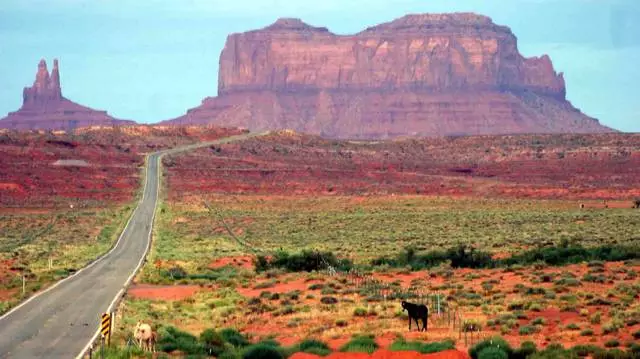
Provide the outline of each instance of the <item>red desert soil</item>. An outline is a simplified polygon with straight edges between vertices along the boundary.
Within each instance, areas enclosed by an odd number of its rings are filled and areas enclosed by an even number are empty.
[[[280,132],[235,143],[209,147],[165,159],[165,163],[170,164],[168,178],[171,199],[180,200],[205,193],[285,195],[349,195],[396,194],[564,199],[583,200],[606,199],[621,201],[611,203],[610,207],[632,207],[631,198],[640,197],[640,134],[483,136],[428,138],[370,142],[364,141],[338,141],[300,134],[287,134]],[[603,201],[588,201],[586,208],[604,207]]]
[[[195,294],[201,287],[194,285],[159,286],[137,284],[130,287],[128,291],[128,295],[134,298],[139,299],[164,300],[180,300],[188,298]]]
[[[129,126],[131,127],[93,127],[77,129],[74,133],[35,131],[22,132],[7,130],[0,130],[0,203],[0,207],[22,208],[34,208],[69,207],[72,203],[76,208],[101,206],[104,202],[113,203],[123,203],[131,200],[140,184],[140,170],[147,153],[180,145],[200,142],[242,133],[243,130],[208,127]]]
[[[240,287],[236,288],[237,292],[242,295],[246,297],[254,297],[259,296],[261,292],[266,291],[273,293],[280,293],[278,294],[286,293],[297,290],[305,292],[311,284],[322,282],[317,280],[307,280],[304,278],[299,279],[291,280],[285,283],[277,283],[272,286],[264,288],[242,288]]]
[[[214,260],[210,265],[209,263],[209,268],[213,269],[220,268],[226,266],[230,266],[247,269],[253,269],[253,256],[238,256],[236,257],[227,257],[221,258]]]
[[[403,359],[407,358],[409,359],[413,358],[418,359],[466,359],[470,358],[467,354],[456,350],[451,350],[430,354],[422,354],[413,351],[393,352],[383,349],[377,351],[370,355],[365,353],[345,353],[335,352],[323,358],[332,359]],[[297,353],[290,357],[292,359],[318,359],[323,357],[306,353]]]

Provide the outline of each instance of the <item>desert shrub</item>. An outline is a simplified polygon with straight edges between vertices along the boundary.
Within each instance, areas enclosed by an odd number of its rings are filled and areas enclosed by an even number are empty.
[[[181,331],[171,326],[160,329],[159,333],[158,348],[161,351],[169,353],[178,350],[187,354],[197,355],[198,354],[205,354],[205,347],[200,343],[196,337],[186,332]]]
[[[539,318],[535,318],[531,323],[533,325],[544,325],[546,324],[546,320],[542,317],[537,317]]]
[[[217,359],[242,359],[241,353],[239,351],[235,350],[229,350],[224,352],[217,357]],[[158,357],[161,358],[163,357]]]
[[[532,326],[521,326],[518,331],[520,335],[529,335],[537,332],[538,331],[536,327]]]
[[[640,198],[636,198],[633,202],[633,207],[637,209],[640,209]]]
[[[346,320],[342,320],[338,319],[340,320],[336,320],[335,325],[336,323],[336,326],[340,327],[344,327],[348,325],[348,322]]]
[[[606,278],[604,275],[600,274],[587,273],[583,276],[582,280],[587,282],[600,283],[606,283]]]
[[[514,311],[517,310],[523,310],[524,308],[524,303],[520,302],[513,302],[508,304],[507,309],[510,310]]]
[[[616,323],[612,322],[608,322],[602,326],[602,332],[604,335],[618,332],[619,328],[619,327]]]
[[[416,351],[424,354],[441,352],[446,350],[455,349],[455,344],[452,340],[448,340],[441,342],[437,342],[425,343],[417,341],[408,342],[402,338],[398,338],[390,347],[390,351]]]
[[[182,267],[178,266],[175,266],[167,270],[162,270],[160,273],[161,276],[168,279],[173,280],[180,280],[185,279],[188,275],[188,273]]]
[[[575,323],[569,323],[565,328],[569,330],[578,330],[581,328]]]
[[[530,341],[526,341],[521,344],[520,348],[516,349],[513,354],[510,358],[511,359],[525,359],[529,356],[537,352],[537,348],[534,342]]]
[[[503,350],[501,348],[493,347],[487,347],[483,349],[478,353],[478,359],[509,359],[509,355]]]
[[[328,296],[324,297],[323,297],[320,299],[321,303],[329,305],[338,303],[338,301],[336,298]]]
[[[285,305],[275,312],[272,314],[275,316],[289,315],[295,313],[295,309],[290,305]]]
[[[261,272],[265,271],[269,269],[269,262],[267,257],[263,255],[257,255],[254,260],[253,262],[256,272]]]
[[[560,345],[556,344],[552,344],[543,350],[533,354],[527,358],[534,359],[578,359],[578,355],[571,350],[566,350]]]
[[[405,267],[409,266],[412,270],[416,270],[435,267],[448,261],[453,268],[485,268],[492,267],[494,262],[488,252],[481,251],[471,246],[464,244],[444,250],[439,250],[431,251],[420,254],[416,253],[414,248],[410,247],[398,254],[395,258],[381,257],[373,260],[371,264],[375,266],[387,265],[393,267]]]
[[[321,356],[325,356],[331,353],[331,349],[324,342],[313,339],[305,339],[296,346],[298,351]]]
[[[213,329],[207,329],[200,333],[199,340],[203,346],[205,351],[208,355],[219,356],[225,349],[225,341],[223,337],[217,332]]]
[[[455,349],[455,345],[454,341],[450,340],[447,340],[440,342],[424,343],[420,349],[419,351],[424,354],[441,352],[442,351],[448,350]]]
[[[601,349],[592,355],[592,359],[634,359],[638,358],[635,356],[631,353],[627,353],[619,349],[605,350]]]
[[[576,287],[581,285],[581,283],[578,279],[572,278],[563,278],[556,280],[553,284],[557,286],[572,287]]]
[[[595,345],[576,345],[571,349],[573,353],[580,357],[585,357],[591,355],[592,355],[597,352],[602,351],[602,349]]]
[[[582,336],[593,336],[594,332],[593,330],[588,328],[581,331],[580,334]]]
[[[365,352],[370,354],[379,348],[372,336],[357,335],[353,337],[350,341],[340,348],[340,352]]]
[[[632,334],[635,339],[639,340],[640,338],[640,330],[639,330],[637,331],[636,331]]]
[[[243,354],[242,359],[284,359],[283,354],[278,350],[276,346],[269,344],[261,343],[257,343],[259,344],[252,345],[246,348]]]
[[[474,248],[464,244],[444,250],[435,250],[420,254],[412,248],[407,248],[395,257],[380,257],[373,260],[370,264],[377,266],[404,267],[408,266],[415,270],[434,267],[447,262],[451,262],[451,267],[458,268],[482,268],[503,267],[508,268],[514,266],[541,264],[552,265],[556,266],[591,261],[622,261],[640,258],[640,246],[634,245],[606,245],[598,247],[588,248],[567,242],[557,246],[552,246],[533,249],[511,257],[494,261],[489,253]],[[579,285],[579,280],[572,278],[574,280],[560,281],[570,283],[566,285]],[[542,281],[549,281],[552,279],[544,277]]]
[[[227,328],[221,330],[219,334],[226,342],[238,348],[243,347],[249,345],[249,342],[247,338],[236,330],[231,328]]]
[[[355,309],[353,315],[355,316],[362,317],[367,316],[368,311],[364,308],[360,308],[360,307]]]
[[[585,261],[619,261],[640,258],[640,249],[636,246],[612,245],[606,245],[598,247],[586,248],[580,245],[570,244],[564,245],[532,249],[521,254],[504,259],[501,262],[505,264],[531,264],[539,261],[553,266],[584,262]]]
[[[352,267],[352,263],[346,259],[339,259],[331,252],[321,252],[305,250],[299,253],[291,254],[285,251],[278,251],[271,260],[265,258],[266,262],[261,264],[261,270],[276,268],[284,269],[290,272],[306,272],[317,271],[325,269],[327,265],[344,270],[348,270]],[[258,266],[255,270],[258,271]]]
[[[590,323],[593,324],[600,324],[601,322],[601,313],[599,312],[595,312],[590,318]]]
[[[611,348],[617,347],[621,344],[620,343],[619,341],[615,339],[611,339],[611,340],[606,341],[604,345],[606,346],[604,347]]]
[[[503,338],[499,337],[493,337],[483,341],[477,344],[469,349],[469,355],[474,359],[478,359],[480,351],[486,348],[492,347],[497,348],[503,351],[510,357],[514,352],[510,345]]]

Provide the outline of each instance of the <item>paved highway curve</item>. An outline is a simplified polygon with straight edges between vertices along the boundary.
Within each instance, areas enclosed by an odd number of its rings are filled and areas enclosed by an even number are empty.
[[[83,352],[96,334],[100,314],[110,310],[139,268],[149,248],[154,215],[158,199],[159,177],[159,160],[163,154],[182,152],[205,146],[242,140],[261,134],[246,134],[155,153],[148,156],[145,185],[143,196],[114,248],[104,256],[70,277],[63,280],[25,302],[0,318],[0,358],[74,358]]]

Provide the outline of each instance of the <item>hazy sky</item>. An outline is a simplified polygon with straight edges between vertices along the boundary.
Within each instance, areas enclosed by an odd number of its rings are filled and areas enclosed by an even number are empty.
[[[39,59],[46,58],[50,68],[54,56],[60,59],[63,94],[71,100],[94,108],[107,110],[116,117],[145,122],[153,122],[175,117],[200,104],[201,98],[216,95],[218,58],[228,34],[263,27],[282,17],[299,17],[312,25],[323,26],[338,34],[355,33],[369,26],[388,21],[409,13],[471,11],[491,16],[496,23],[509,26],[518,37],[520,51],[526,56],[550,55],[556,70],[565,73],[569,100],[582,111],[617,129],[640,132],[640,0],[313,0],[177,0],[171,1],[149,0],[0,0],[0,117],[21,107],[23,87],[32,84]]]

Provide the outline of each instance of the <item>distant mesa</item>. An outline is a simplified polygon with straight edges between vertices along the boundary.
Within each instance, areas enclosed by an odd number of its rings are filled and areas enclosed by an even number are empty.
[[[488,17],[470,13],[408,15],[390,22],[368,28],[354,35],[336,35],[324,27],[314,27],[298,19],[283,18],[262,29],[229,35],[220,57],[218,96],[204,99],[201,105],[166,123],[207,124],[262,130],[288,129],[335,138],[375,139],[417,135],[421,136],[536,133],[593,133],[614,131],[576,109],[566,99],[565,81],[562,73],[556,73],[548,56],[525,58],[518,51],[516,37],[508,27],[497,25]]]
[[[46,62],[43,58],[38,64],[38,68],[33,86],[24,88],[23,93],[23,106],[17,111],[9,113],[7,117],[0,119],[0,128],[5,128],[23,130],[35,129],[58,130],[70,130],[80,127],[99,125],[106,126],[135,124],[135,122],[126,120],[120,120],[108,115],[106,111],[99,111],[75,103],[63,97],[60,82],[59,64],[58,60],[54,59],[52,71],[48,71]]]

